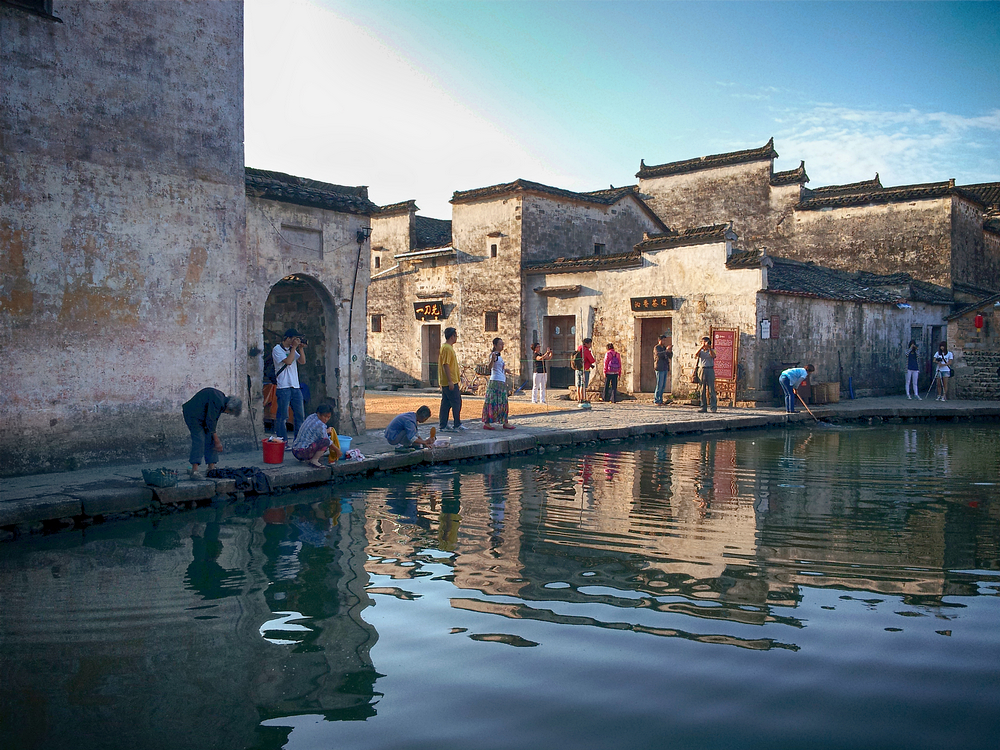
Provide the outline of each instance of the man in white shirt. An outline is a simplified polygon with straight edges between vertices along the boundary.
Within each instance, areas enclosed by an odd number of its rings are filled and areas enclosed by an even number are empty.
[[[304,409],[303,398],[298,377],[297,364],[305,364],[304,349],[305,345],[300,335],[293,327],[285,332],[282,343],[276,345],[272,352],[277,384],[276,397],[276,408],[274,426],[275,435],[286,440],[286,450],[290,450],[292,441],[288,441],[286,423],[289,406],[292,408],[294,437],[297,433],[304,419]]]

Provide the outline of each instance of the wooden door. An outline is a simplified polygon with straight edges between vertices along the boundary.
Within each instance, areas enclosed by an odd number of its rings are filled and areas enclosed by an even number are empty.
[[[426,375],[423,379],[433,387],[439,386],[439,380],[438,363],[441,344],[441,325],[428,325],[424,327],[424,351],[422,359],[425,369]]]
[[[636,360],[639,366],[640,382],[640,392],[651,393],[655,391],[656,382],[655,363],[653,351],[658,342],[658,338],[661,333],[666,333],[668,337],[667,343],[670,344],[672,340],[672,318],[640,318],[640,341],[639,350]],[[668,379],[666,392],[671,392],[670,379]]]
[[[553,357],[548,363],[548,388],[565,388],[574,384],[574,376],[571,364],[571,359],[576,347],[576,320],[574,316],[549,316],[544,319],[545,340],[542,347],[550,346],[553,352]]]

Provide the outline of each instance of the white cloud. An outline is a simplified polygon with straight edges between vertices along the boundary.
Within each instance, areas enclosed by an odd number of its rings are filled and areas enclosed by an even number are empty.
[[[839,184],[871,179],[877,171],[884,185],[906,184],[943,181],[955,177],[960,184],[996,180],[1000,164],[996,134],[1000,129],[1000,110],[973,117],[943,112],[923,112],[915,108],[897,111],[855,109],[822,104],[804,112],[782,112],[780,121],[782,128],[776,135],[779,151],[791,160],[805,159],[813,185]],[[993,144],[991,149],[980,141]]]
[[[249,0],[245,15],[246,55],[246,164],[341,184],[369,184],[371,198],[381,205],[414,198],[425,215],[450,218],[449,200],[454,190],[475,188],[521,177],[544,181],[562,179],[545,161],[533,156],[519,140],[452,98],[425,74],[360,27],[302,0],[286,0],[280,4],[264,0]]]

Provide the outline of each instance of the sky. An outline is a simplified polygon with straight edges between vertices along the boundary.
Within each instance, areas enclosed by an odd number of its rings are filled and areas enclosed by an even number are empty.
[[[1000,181],[1000,2],[608,2],[376,0],[245,0],[245,164],[343,185],[368,185],[370,198],[380,206],[415,199],[422,215],[450,219],[452,192],[524,179],[581,192],[634,184],[641,160],[653,165],[761,146],[773,136],[778,154],[774,170],[794,169],[804,159],[812,188],[879,178],[885,186],[956,179],[959,184]]]

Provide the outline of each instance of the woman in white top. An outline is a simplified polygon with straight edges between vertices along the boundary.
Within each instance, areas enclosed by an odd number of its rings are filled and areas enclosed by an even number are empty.
[[[938,392],[937,401],[947,401],[948,389],[948,384],[951,374],[951,365],[954,358],[952,353],[948,350],[946,342],[941,341],[937,352],[935,353],[933,358],[937,368],[936,371],[937,390]]]
[[[489,360],[489,365],[491,372],[484,403],[482,416],[483,428],[489,430],[496,429],[492,424],[500,423],[504,429],[514,429],[514,426],[509,424],[508,417],[509,412],[506,377],[509,373],[502,357],[504,346],[503,340],[498,337],[493,339],[493,347]]]

